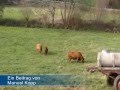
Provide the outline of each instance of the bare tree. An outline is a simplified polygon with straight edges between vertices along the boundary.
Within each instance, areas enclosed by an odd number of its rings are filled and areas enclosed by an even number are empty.
[[[29,4],[28,3],[29,0],[21,0],[22,7],[23,7],[21,11],[22,11],[23,16],[26,21],[28,22],[31,16],[32,12]]]
[[[61,17],[63,21],[63,23],[66,29],[68,27],[69,23],[69,21],[74,12],[75,8],[75,1],[73,0],[68,0],[70,1],[63,0],[63,2],[60,2],[59,0],[60,9],[61,13]]]
[[[68,10],[68,15],[67,13],[66,22],[68,28],[69,22],[71,18],[75,12],[74,13],[75,7],[75,1],[73,0],[71,0],[70,3]]]
[[[56,4],[55,0],[52,0],[50,3],[49,7],[48,8],[49,11],[52,19],[52,26],[54,26],[55,16],[56,8]]]
[[[105,13],[106,6],[108,5],[109,1],[110,0],[96,0],[96,14],[97,20],[101,20],[103,16]]]

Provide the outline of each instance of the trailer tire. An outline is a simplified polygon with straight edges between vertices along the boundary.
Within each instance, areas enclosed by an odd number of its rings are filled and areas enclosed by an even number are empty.
[[[114,89],[116,90],[120,90],[120,75],[119,75],[115,78],[114,83]]]
[[[114,80],[108,76],[107,77],[107,85],[112,86],[113,86]]]

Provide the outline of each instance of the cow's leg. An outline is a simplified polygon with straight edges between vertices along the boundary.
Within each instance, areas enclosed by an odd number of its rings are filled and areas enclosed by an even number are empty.
[[[84,63],[84,59],[82,59],[82,63]]]
[[[38,50],[36,48],[36,53],[38,53]]]
[[[80,62],[80,58],[77,58],[77,62]]]
[[[82,55],[82,61],[84,64],[84,57]]]
[[[71,58],[69,58],[67,59],[69,63],[71,62]]]
[[[71,57],[69,60],[70,64],[71,62]]]

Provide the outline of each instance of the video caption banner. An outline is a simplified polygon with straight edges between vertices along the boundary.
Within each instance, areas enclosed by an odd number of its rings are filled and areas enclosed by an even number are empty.
[[[57,85],[62,86],[77,86],[83,84],[84,82],[80,77],[72,75],[0,75],[0,86],[37,86],[35,85],[44,86],[50,86],[55,85],[59,86]]]

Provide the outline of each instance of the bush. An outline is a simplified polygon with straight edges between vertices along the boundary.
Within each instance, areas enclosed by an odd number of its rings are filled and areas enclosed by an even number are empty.
[[[41,26],[41,22],[38,22],[38,21],[34,19],[35,20],[31,20],[27,22],[24,20],[20,20],[6,19],[0,19],[0,25],[9,26],[16,26],[29,27],[40,27]]]
[[[32,19],[34,20],[30,20],[27,24],[27,27],[32,27],[33,28],[37,27],[41,27],[42,25],[41,21],[36,19]]]
[[[98,29],[99,27],[99,30],[102,30],[115,33],[120,32],[120,24],[116,24],[116,23],[112,21],[108,23],[104,23],[104,22],[95,20],[93,21],[89,20],[91,21],[84,21],[81,19],[77,17],[72,17],[70,18],[69,19],[67,29],[72,29],[79,30],[81,28],[88,29],[92,28],[96,28]],[[50,22],[46,24],[46,27],[43,22],[40,21],[42,20],[34,19],[27,22],[25,20],[21,20],[5,19],[0,19],[0,25],[7,26],[13,26],[26,27],[30,27],[34,28],[37,27],[41,28],[42,27],[51,28],[52,26],[52,24]],[[55,24],[54,27],[57,28],[65,28],[63,23],[62,20],[58,20],[54,22],[56,23]]]

